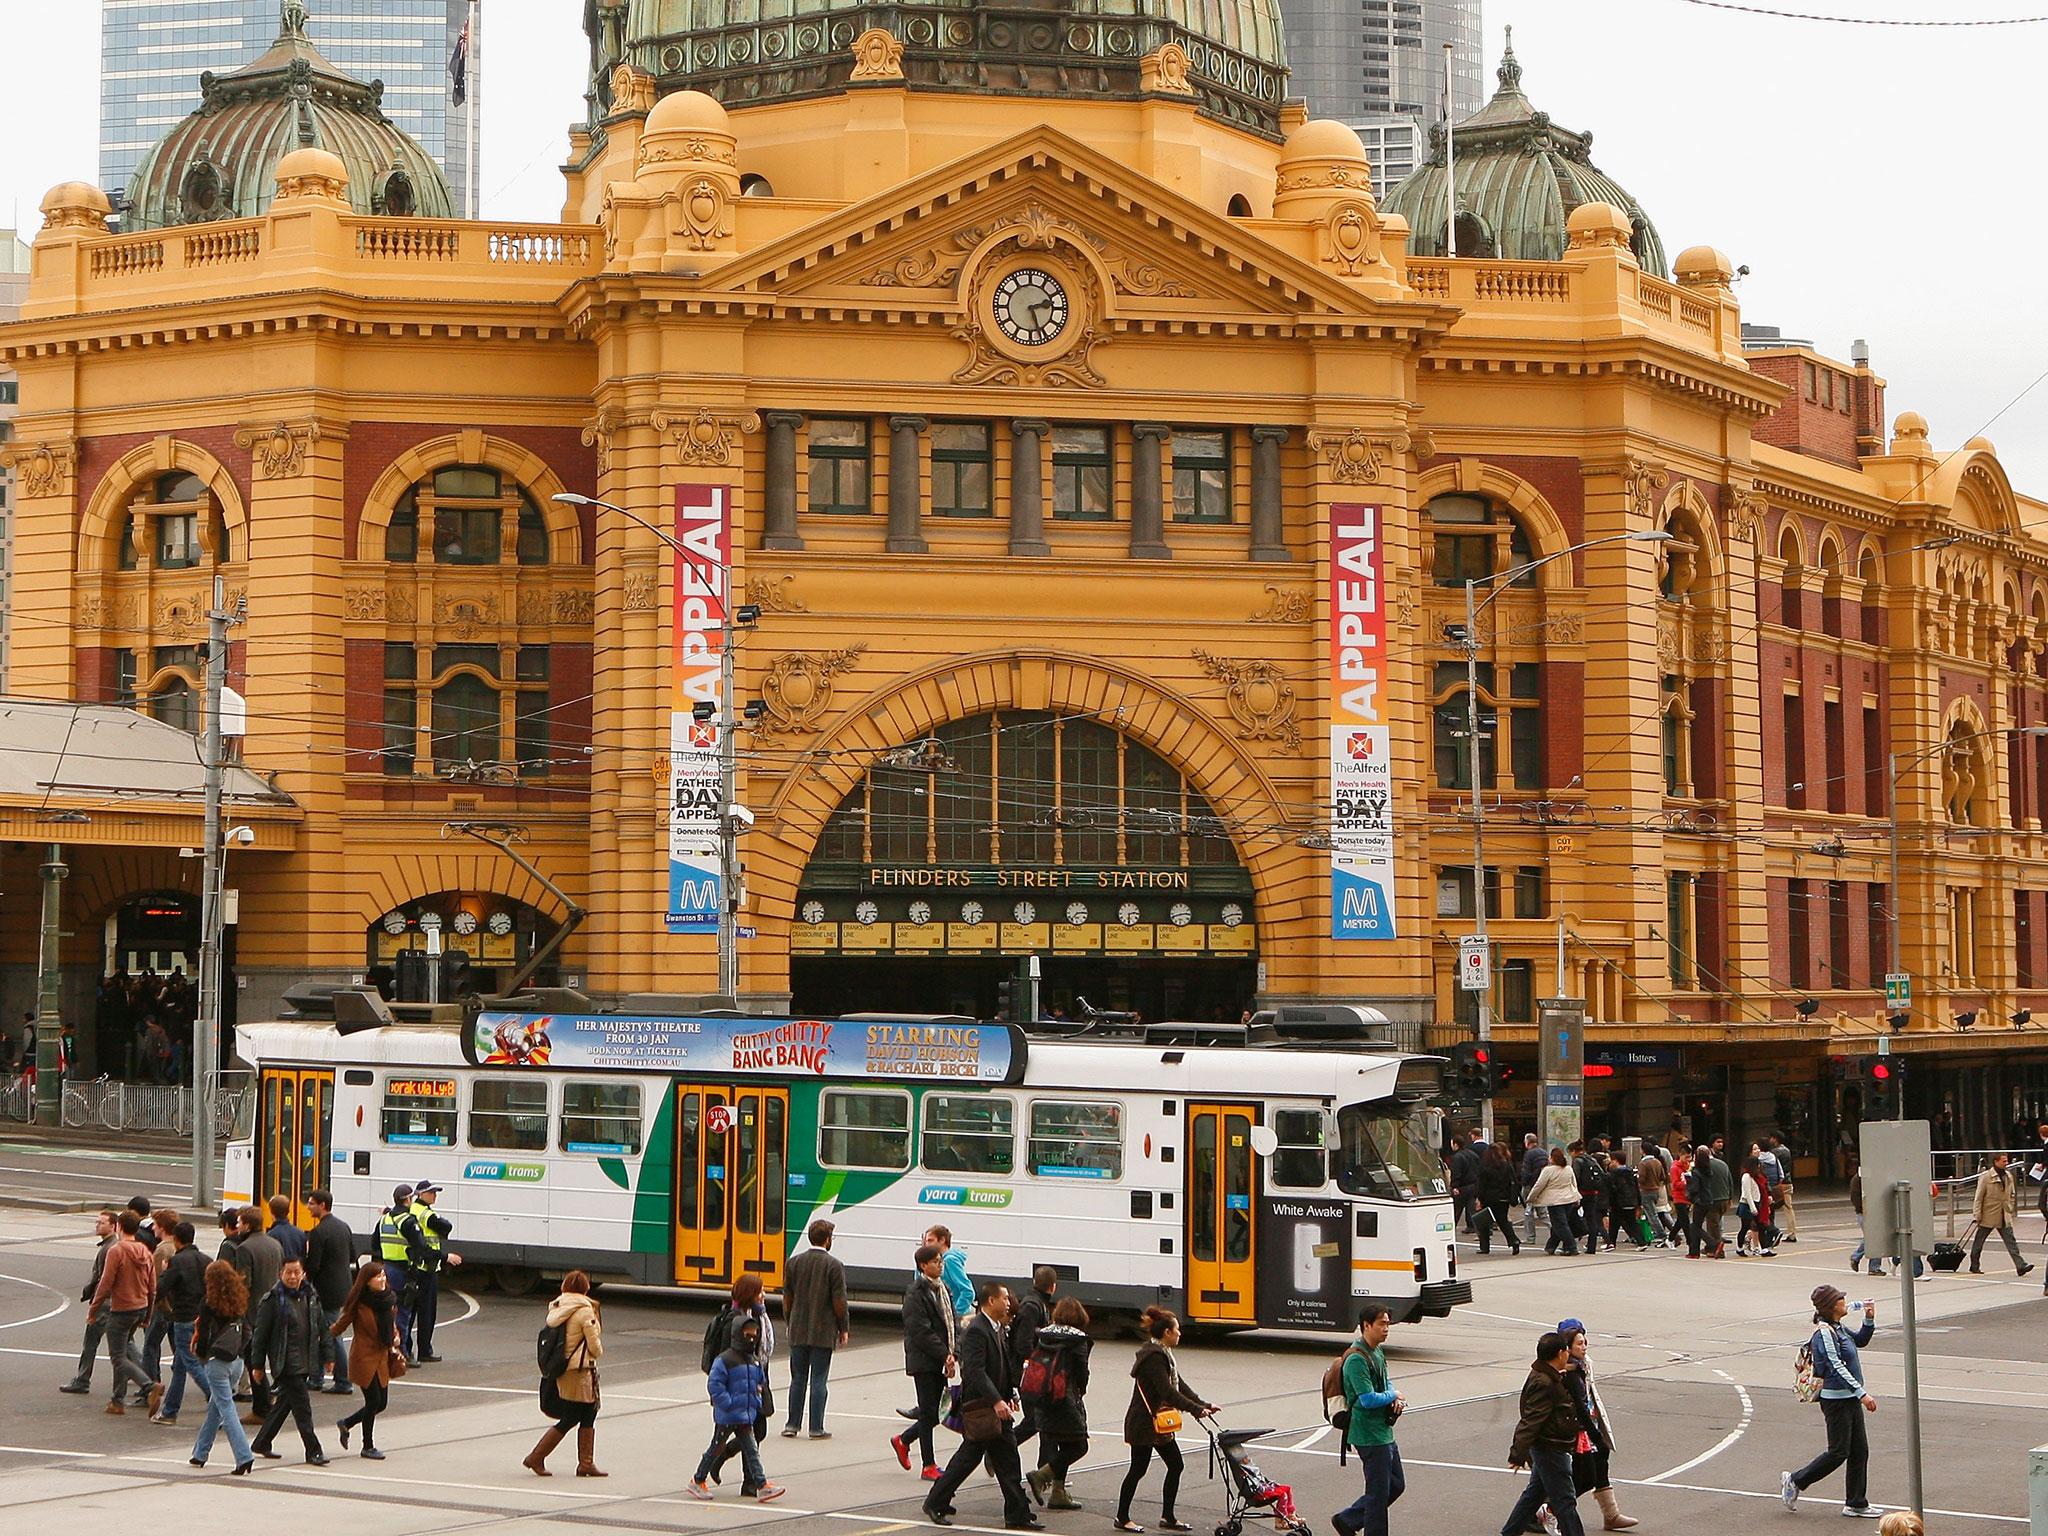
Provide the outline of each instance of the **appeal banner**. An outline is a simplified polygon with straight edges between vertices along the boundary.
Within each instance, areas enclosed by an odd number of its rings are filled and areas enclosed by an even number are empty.
[[[1390,743],[1385,694],[1387,670],[1380,506],[1368,504],[1331,505],[1331,570],[1330,883],[1332,938],[1338,940],[1386,940],[1396,938]]]
[[[673,932],[715,931],[725,894],[722,889],[720,840],[723,793],[721,770],[722,693],[721,676],[730,576],[730,492],[722,486],[679,485],[676,493],[675,536],[679,546],[674,565],[674,641],[672,687],[668,929]],[[700,722],[692,712],[698,702],[711,703],[715,717]]]

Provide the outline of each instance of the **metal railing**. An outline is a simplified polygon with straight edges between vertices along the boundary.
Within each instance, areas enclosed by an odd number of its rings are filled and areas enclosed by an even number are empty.
[[[2021,1209],[2036,1205],[2041,1187],[2026,1177],[2026,1165],[2041,1149],[2037,1144],[2016,1148],[1954,1149],[1935,1150],[1931,1155],[1932,1186],[1946,1225],[1946,1237],[1952,1240],[1957,1234],[1959,1208],[1964,1214],[1964,1226],[1974,1202],[1976,1181],[2001,1151],[2009,1157],[2009,1169],[2021,1193]]]
[[[104,1075],[95,1078],[67,1080],[63,1085],[60,1110],[63,1126],[74,1130],[100,1129],[119,1134],[151,1133],[189,1137],[193,1129],[192,1093],[189,1086],[118,1081]],[[225,1140],[247,1135],[254,1104],[253,1074],[245,1069],[219,1073],[215,1093],[215,1134]],[[33,1123],[36,1113],[33,1079],[26,1073],[0,1081],[0,1122]]]

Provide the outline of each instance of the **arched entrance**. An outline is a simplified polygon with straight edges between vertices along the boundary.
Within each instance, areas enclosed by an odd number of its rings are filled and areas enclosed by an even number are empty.
[[[994,1015],[1004,979],[1029,955],[1039,958],[1041,1013],[1074,1017],[1083,1002],[1101,1009],[1136,1009],[1149,1018],[1235,1020],[1257,990],[1254,884],[1207,799],[1161,754],[1102,720],[1004,709],[957,720],[872,761],[829,819],[800,881],[791,933],[793,1007],[820,1014],[889,1010]]]
[[[393,907],[368,926],[364,940],[370,980],[388,1000],[407,1002],[451,1001],[471,991],[487,996],[499,991],[519,967],[553,934],[556,924],[528,904],[486,892],[448,891]],[[550,965],[534,978],[535,985],[556,985],[559,977]],[[441,972],[437,989],[431,973],[437,963]]]

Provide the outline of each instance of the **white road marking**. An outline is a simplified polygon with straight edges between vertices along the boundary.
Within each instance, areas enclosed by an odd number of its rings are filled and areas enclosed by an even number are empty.
[[[6,1323],[0,1323],[0,1330],[27,1326],[56,1317],[68,1309],[72,1302],[55,1288],[44,1283],[12,1275],[0,1274],[0,1280],[26,1285],[59,1296],[58,1304],[52,1309],[33,1317]]]
[[[1708,1461],[1734,1445],[1748,1429],[1754,1417],[1754,1405],[1748,1390],[1725,1371],[1715,1368],[1712,1374],[1733,1386],[1741,1402],[1742,1412],[1737,1426],[1721,1440],[1704,1452],[1681,1464],[1642,1481],[1649,1484],[1663,1483]]]
[[[78,1459],[107,1459],[106,1453],[99,1453],[9,1445],[0,1445],[0,1453],[46,1456],[53,1456]]]
[[[1307,1449],[1315,1445],[1331,1433],[1334,1426],[1326,1423],[1312,1430],[1304,1438],[1287,1449],[1300,1450]]]
[[[462,1316],[444,1321],[437,1320],[436,1329],[455,1326],[472,1319],[480,1313],[481,1305],[475,1296],[465,1291],[452,1290],[452,1294],[460,1298],[465,1304],[466,1309]]]

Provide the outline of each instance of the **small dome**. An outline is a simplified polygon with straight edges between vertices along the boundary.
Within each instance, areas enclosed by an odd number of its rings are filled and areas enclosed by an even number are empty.
[[[280,32],[266,53],[230,75],[201,75],[202,105],[176,125],[143,157],[130,183],[127,227],[140,230],[258,216],[269,208],[286,165],[307,150],[324,152],[343,169],[303,162],[294,176],[345,182],[353,211],[367,215],[453,217],[455,204],[439,165],[382,111],[383,82],[361,82],[331,64],[306,37],[307,9],[301,0],[282,0]]]
[[[40,211],[53,220],[64,214],[81,214],[95,216],[103,220],[111,213],[111,204],[103,191],[93,184],[75,180],[61,183],[50,189],[41,200]]]
[[[1925,440],[1929,435],[1929,424],[1925,417],[1918,412],[1908,411],[1899,414],[1894,423],[1894,437],[1900,439],[1914,439]]]
[[[1630,223],[1621,210],[1610,204],[1598,201],[1583,203],[1571,210],[1565,221],[1568,246],[1599,244],[1627,244],[1631,233]]]
[[[318,148],[309,147],[295,150],[284,156],[277,164],[275,178],[279,184],[308,179],[330,180],[338,185],[345,185],[348,180],[347,166],[339,156]]]
[[[1674,277],[1682,284],[1702,286],[1725,286],[1733,280],[1734,269],[1730,259],[1721,251],[1711,246],[1701,245],[1688,248],[1679,254],[1673,266]]]
[[[1995,455],[1996,451],[1994,443],[1987,437],[1979,435],[1968,439],[1964,446],[1967,450]]]
[[[1588,203],[1604,203],[1618,209],[1628,224],[1628,244],[1641,267],[1659,277],[1667,275],[1664,252],[1655,227],[1633,197],[1590,162],[1591,135],[1565,129],[1534,107],[1521,88],[1522,71],[1513,51],[1511,33],[1498,72],[1499,90],[1482,109],[1455,126],[1456,247],[1460,256],[1516,260],[1556,260],[1568,245],[1567,221],[1574,210]],[[1407,217],[1417,232],[1413,255],[1445,255],[1446,208],[1454,180],[1447,170],[1443,132],[1434,130],[1430,158],[1389,192],[1383,207]]]
[[[1366,160],[1367,155],[1362,142],[1355,130],[1341,122],[1329,119],[1317,119],[1306,122],[1289,134],[1281,150],[1280,161],[1283,165],[1296,160],[1330,158]]]
[[[649,134],[672,131],[700,130],[731,133],[729,116],[725,108],[715,97],[699,90],[680,90],[660,98],[648,114],[645,123],[645,132]]]

